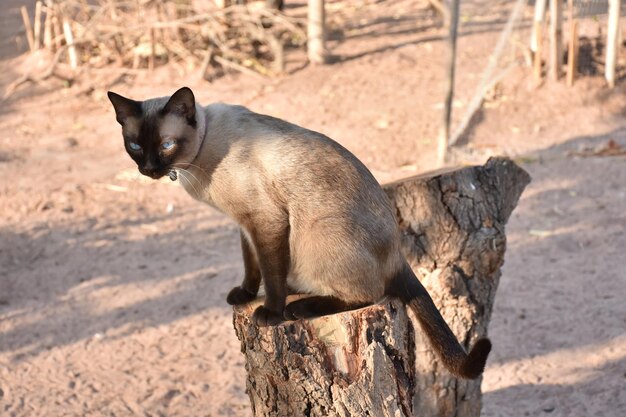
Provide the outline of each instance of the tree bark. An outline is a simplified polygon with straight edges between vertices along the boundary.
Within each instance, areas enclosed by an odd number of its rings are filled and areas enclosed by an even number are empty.
[[[290,322],[274,327],[260,328],[251,323],[251,314],[262,300],[234,308],[234,326],[246,360],[247,386],[254,416],[321,416],[370,416],[374,417],[445,416],[479,416],[481,407],[480,379],[471,381],[454,378],[440,363],[413,315],[398,300],[386,299],[375,305],[358,310],[305,321]],[[398,220],[403,233],[403,250],[414,271],[427,289],[451,328],[467,349],[478,338],[486,335],[506,245],[505,224],[531,177],[509,159],[495,158],[483,165],[432,176],[414,177],[384,186],[397,211]]]

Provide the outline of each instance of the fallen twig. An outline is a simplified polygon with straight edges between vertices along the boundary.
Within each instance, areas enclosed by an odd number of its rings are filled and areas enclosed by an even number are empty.
[[[34,76],[29,73],[23,75],[13,82],[8,85],[3,96],[3,100],[7,99],[19,86],[25,83],[29,82],[38,83],[45,80],[51,76],[54,72],[58,64],[63,53],[67,49],[67,45],[58,50],[53,57],[50,64],[46,70],[42,74],[38,76]]]
[[[261,79],[265,79],[266,77],[242,65],[235,63],[237,62],[230,61],[224,58],[219,56],[215,56],[214,58],[216,62],[223,66],[223,67],[230,68],[248,75]]]

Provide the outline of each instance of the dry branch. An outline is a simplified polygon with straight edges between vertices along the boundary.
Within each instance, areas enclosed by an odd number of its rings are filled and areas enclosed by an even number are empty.
[[[30,51],[34,51],[35,49],[34,43],[33,32],[27,8],[23,5],[20,10],[24,25],[27,38],[27,43],[28,41]]]
[[[33,40],[35,49],[39,49],[41,46],[41,20],[42,6],[43,6],[41,1],[37,1],[35,5],[35,11],[33,28],[34,34]]]
[[[237,62],[230,61],[224,58],[219,56],[214,56],[214,60],[224,67],[227,68],[231,68],[240,72],[262,79],[264,78],[262,75],[246,67],[236,63]]]
[[[306,38],[303,19],[289,17],[276,10],[235,5],[220,9],[216,7],[206,12],[197,12],[190,1],[181,1],[170,4],[159,1],[135,2],[120,0],[97,0],[90,2],[79,0],[48,0],[44,8],[39,1],[37,10],[45,12],[43,47],[53,52],[65,45],[64,53],[73,69],[82,68],[75,75],[90,73],[82,69],[102,69],[106,67],[121,67],[131,70],[152,69],[166,63],[181,64],[185,71],[212,65],[241,72],[267,75],[284,71],[284,46],[303,44]],[[31,50],[35,50],[40,38],[41,24],[37,25],[34,36],[27,10],[23,7],[22,14]],[[38,80],[42,78],[36,74],[28,74],[24,78],[28,80]],[[209,61],[203,51],[212,50]]]
[[[37,84],[47,79],[53,75],[65,50],[68,47],[64,46],[59,49],[54,55],[47,69],[42,73],[38,75],[34,75],[29,73],[24,74],[14,81],[8,85],[3,96],[3,100],[8,98],[14,93],[17,88],[26,83],[31,82]]]
[[[396,300],[387,299],[374,306],[312,320],[301,320],[267,328],[258,328],[249,318],[260,300],[234,309],[234,325],[246,361],[247,387],[254,417],[307,416],[311,417],[382,416],[406,417],[479,416],[481,405],[480,380],[458,380],[444,369],[413,316]],[[530,177],[510,160],[497,158],[488,161],[486,165],[467,168],[439,175],[410,178],[384,187],[398,214],[398,220],[404,235],[403,250],[413,269],[431,295],[451,328],[466,347],[487,332],[506,245],[505,225]]]

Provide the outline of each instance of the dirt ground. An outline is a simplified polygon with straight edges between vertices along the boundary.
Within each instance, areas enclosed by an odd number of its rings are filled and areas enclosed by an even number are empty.
[[[123,147],[120,130],[102,87],[89,91],[52,81],[47,85],[19,90],[0,104],[0,349],[0,416],[250,416],[244,368],[225,295],[242,277],[237,226],[231,220],[188,197],[176,182],[148,180],[140,177]],[[489,332],[494,346],[483,381],[484,416],[625,416],[626,406],[626,157],[576,156],[581,150],[601,147],[611,139],[626,148],[626,86],[608,91],[600,78],[582,78],[572,89],[552,82],[534,89],[525,67],[510,72],[472,127],[461,163],[483,163],[488,155],[503,154],[515,158],[533,177],[509,223],[506,261]],[[267,80],[232,74],[210,84],[163,68],[148,76],[112,85],[114,91],[137,98],[166,95],[182,85],[190,85],[202,103],[218,101],[238,103],[324,133],[342,143],[366,163],[381,182],[433,169],[443,89],[442,29],[422,1],[405,0],[380,2],[355,1],[363,7],[329,9],[334,29],[329,46],[339,62],[323,67],[307,66],[301,52],[291,53],[287,75]],[[460,43],[459,86],[475,85],[504,22],[494,9],[492,18],[464,26]],[[36,58],[20,55],[14,38],[22,36],[17,6],[35,1],[6,0],[0,18],[0,93],[21,73],[37,65]],[[472,89],[461,88],[457,110],[465,110]],[[488,7],[488,1],[473,1],[475,8]]]

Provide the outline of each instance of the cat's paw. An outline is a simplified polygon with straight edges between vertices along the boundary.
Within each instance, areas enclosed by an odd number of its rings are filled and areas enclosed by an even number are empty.
[[[282,314],[270,310],[263,306],[259,306],[254,312],[252,318],[253,322],[259,326],[270,326],[277,325],[285,321]]]
[[[232,289],[227,296],[226,300],[228,304],[233,305],[238,305],[247,303],[251,301],[256,298],[256,294],[254,294],[239,286]]]

